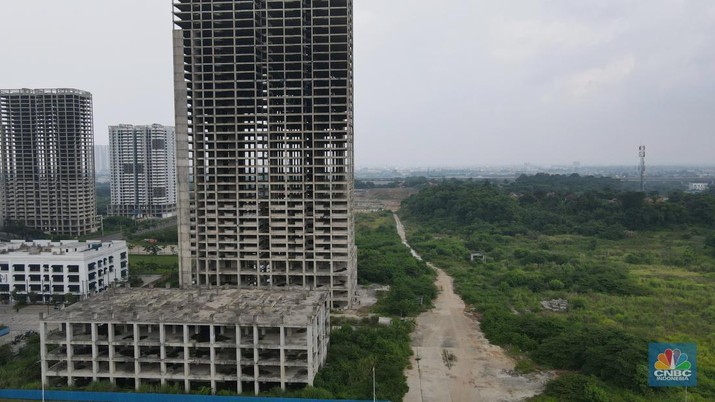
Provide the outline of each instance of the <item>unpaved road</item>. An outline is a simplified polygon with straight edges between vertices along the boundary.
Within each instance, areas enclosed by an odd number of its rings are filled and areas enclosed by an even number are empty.
[[[490,344],[479,328],[479,323],[472,317],[465,313],[465,305],[462,299],[454,293],[452,279],[441,270],[429,264],[439,273],[436,283],[440,292],[433,309],[418,316],[416,320],[417,326],[412,335],[412,346],[414,353],[412,360],[412,367],[406,373],[409,390],[403,401],[408,402],[427,402],[518,401],[542,392],[545,384],[551,377],[551,373],[536,373],[525,376],[515,374],[513,370],[515,363],[501,348]],[[406,245],[404,229],[395,215],[398,231]]]

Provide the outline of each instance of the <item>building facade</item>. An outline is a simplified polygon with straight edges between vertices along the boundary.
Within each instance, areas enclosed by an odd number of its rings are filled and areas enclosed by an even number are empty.
[[[351,307],[356,283],[356,255],[353,214],[354,165],[353,160],[353,48],[352,0],[244,0],[222,1],[174,0],[175,105],[177,137],[180,270],[182,284],[195,285],[274,288],[291,287],[330,290],[333,308]]]
[[[159,219],[176,215],[176,161],[174,128],[157,124],[149,125],[123,125],[109,126],[111,185],[111,204],[109,214],[135,218],[154,217]]]
[[[95,177],[93,149],[93,122],[92,97],[89,92],[73,89],[19,89],[15,90],[0,90],[0,143],[2,158],[0,165],[0,178],[3,182],[5,223],[41,230],[47,233],[77,236],[95,232],[97,228]]]
[[[312,291],[282,292],[257,290],[157,289],[111,289],[88,303],[78,303],[43,318],[40,325],[42,380],[46,386],[84,386],[93,381],[108,381],[122,388],[138,389],[143,385],[179,387],[187,392],[192,389],[209,388],[214,392],[225,391],[256,394],[278,387],[285,389],[290,386],[312,384],[318,368],[325,361],[330,327],[328,293]]]
[[[109,287],[125,281],[128,277],[128,249],[125,241],[100,242],[96,241],[85,242],[69,241],[53,242],[45,240],[38,240],[33,242],[15,241],[0,244],[0,300],[8,302],[13,291],[28,298],[36,297],[37,302],[50,302],[54,295],[71,293],[82,299],[105,290]]]

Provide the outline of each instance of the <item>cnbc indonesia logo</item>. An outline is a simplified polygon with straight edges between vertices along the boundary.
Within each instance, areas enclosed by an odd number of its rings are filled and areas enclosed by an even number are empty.
[[[674,344],[652,343],[649,346],[650,373],[649,378],[649,385],[654,386],[692,386],[696,385],[696,373],[695,360],[696,346],[693,344]]]

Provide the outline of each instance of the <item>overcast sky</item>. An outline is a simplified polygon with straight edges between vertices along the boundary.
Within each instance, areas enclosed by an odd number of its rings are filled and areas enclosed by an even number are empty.
[[[709,0],[578,0],[354,0],[355,18],[356,166],[470,166],[520,164],[637,164],[637,147],[642,143],[648,147],[648,164],[715,164],[715,1]],[[107,125],[122,123],[145,124],[156,122],[173,125],[171,1],[165,0],[0,0],[0,88],[75,87],[93,92],[96,144],[107,144]]]

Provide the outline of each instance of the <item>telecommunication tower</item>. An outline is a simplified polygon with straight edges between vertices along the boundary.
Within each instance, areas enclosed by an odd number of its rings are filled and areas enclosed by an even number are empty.
[[[645,146],[640,144],[639,148],[640,166],[639,165],[640,185],[640,191],[643,192],[645,191],[644,184],[645,184],[644,179],[646,167],[645,166]]]

